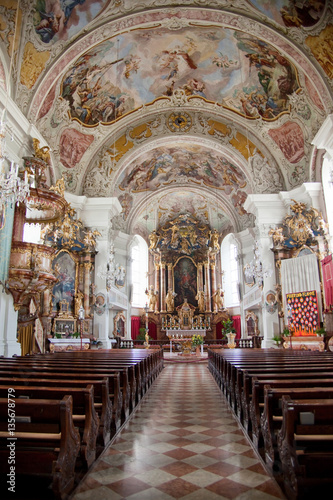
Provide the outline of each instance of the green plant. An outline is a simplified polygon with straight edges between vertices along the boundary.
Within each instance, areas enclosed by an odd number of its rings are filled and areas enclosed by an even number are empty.
[[[202,345],[204,341],[203,342],[203,337],[200,335],[193,335],[192,338],[192,346],[196,347],[197,346]]]
[[[324,336],[326,335],[326,331],[324,327],[320,327],[316,329],[315,333],[320,336]]]
[[[62,338],[62,335],[59,333],[55,333],[55,338],[60,339]]]
[[[282,344],[284,340],[280,335],[276,335],[272,337],[272,339],[275,343],[277,346],[281,344],[281,342]]]
[[[285,327],[282,333],[283,336],[286,337],[292,336],[292,332],[288,329],[290,328]]]
[[[222,322],[222,333],[225,337],[228,333],[236,333],[236,331],[234,327],[233,326],[233,320],[229,318],[229,319],[226,320]]]
[[[74,332],[72,335],[73,338],[79,338],[80,336],[80,332]]]
[[[139,330],[139,334],[137,335],[136,340],[142,341],[146,341],[145,334],[146,336],[146,329],[144,328],[140,328]],[[149,334],[148,334],[148,338],[149,340],[153,340],[152,337],[149,336]]]

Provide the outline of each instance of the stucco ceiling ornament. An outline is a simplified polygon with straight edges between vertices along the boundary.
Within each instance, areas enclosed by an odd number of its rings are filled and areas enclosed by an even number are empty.
[[[283,182],[279,173],[274,163],[269,164],[266,158],[262,157],[256,150],[255,153],[249,158],[248,163],[252,175],[252,179],[254,188],[254,192],[262,194],[271,192],[274,193],[281,191],[283,188]]]

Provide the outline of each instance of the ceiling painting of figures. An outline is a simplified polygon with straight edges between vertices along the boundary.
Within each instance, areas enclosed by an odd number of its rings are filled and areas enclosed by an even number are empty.
[[[136,193],[143,191],[155,191],[160,187],[173,186],[180,184],[186,184],[211,187],[223,191],[227,196],[239,189],[246,189],[247,181],[243,172],[221,155],[205,147],[181,142],[174,146],[166,146],[157,148],[141,156],[140,163],[135,165],[131,164],[120,177],[118,183],[119,190]]]
[[[176,89],[182,89],[187,96],[197,96],[212,102],[217,102],[237,113],[250,118],[263,118],[272,121],[290,109],[288,96],[299,89],[296,69],[290,61],[275,48],[264,41],[250,35],[229,29],[208,27],[202,27],[194,29],[183,28],[174,32],[165,28],[131,31],[106,40],[81,55],[65,74],[62,81],[61,97],[69,103],[71,118],[87,126],[94,126],[101,122],[108,123],[162,96],[170,96]]]
[[[110,0],[37,0],[35,3],[35,10],[33,20],[35,31],[41,41],[47,44],[61,40],[68,40],[81,30],[101,12]]]
[[[304,0],[300,1],[290,0],[274,0],[274,2],[269,2],[266,0],[249,0],[250,3],[269,18],[283,26],[290,27],[311,27],[318,23],[323,13],[325,6],[325,0]]]

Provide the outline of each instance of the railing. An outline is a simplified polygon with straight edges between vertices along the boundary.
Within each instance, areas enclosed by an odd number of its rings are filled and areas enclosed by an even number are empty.
[[[260,348],[262,343],[263,337],[254,336],[254,337],[246,339],[235,339],[236,348]],[[208,340],[204,339],[204,349],[210,348],[214,348],[216,346],[227,347],[227,339],[218,339]],[[149,343],[152,348],[157,347],[168,349],[170,348],[170,343],[168,338],[164,340],[150,340]],[[133,340],[131,341],[122,341],[125,342],[132,342],[132,347],[137,348],[144,347],[144,340]],[[173,344],[177,344],[176,339],[173,339]]]

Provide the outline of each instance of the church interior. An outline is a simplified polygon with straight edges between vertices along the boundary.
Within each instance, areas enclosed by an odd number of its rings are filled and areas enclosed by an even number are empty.
[[[256,417],[252,379],[239,374],[240,366],[265,366],[275,381],[279,363],[289,363],[302,380],[308,365],[312,376],[305,388],[299,381],[300,402],[322,389],[316,410],[308,403],[299,404],[301,414],[322,415],[320,436],[332,443],[331,423],[325,420],[331,409],[333,330],[333,6],[331,0],[234,0],[187,0],[180,3],[169,0],[0,0],[0,401],[5,385],[24,398],[15,407],[24,420],[30,403],[43,396],[36,376],[30,395],[8,380],[20,371],[36,371],[50,392],[48,400],[57,397],[46,372],[51,370],[58,385],[72,388],[74,393],[62,393],[63,412],[78,404],[79,380],[69,382],[70,370],[81,369],[79,377],[91,383],[98,401],[90,419],[99,451],[91,451],[74,439],[66,455],[80,456],[80,471],[94,471],[79,479],[54,477],[49,498],[85,500],[92,498],[144,500],[242,498],[269,500],[275,498],[302,498],[312,489],[299,472],[289,475],[287,445],[269,442],[266,410]],[[333,464],[332,448],[319,446],[320,463]],[[135,433],[142,433],[140,444],[144,466],[132,445]],[[258,380],[258,398],[263,409],[268,391]],[[290,396],[284,393],[279,408],[287,415]],[[6,431],[0,423],[0,457]],[[107,391],[114,395],[111,406],[102,399]],[[160,390],[165,394],[163,409],[158,412]],[[322,482],[331,486],[330,474],[322,472]],[[19,432],[24,442],[28,428],[21,425]],[[191,390],[192,377],[203,382]],[[270,397],[275,401],[283,382]],[[302,436],[310,432],[302,423]]]

